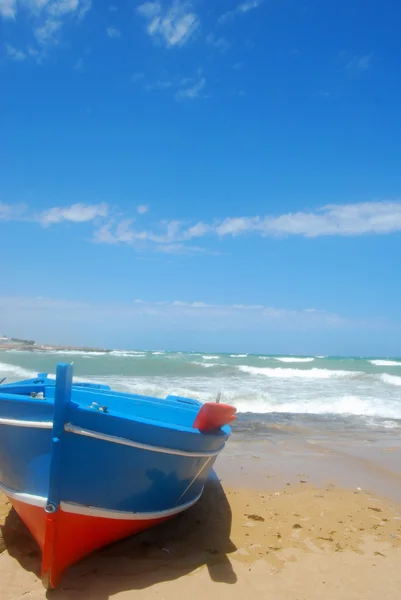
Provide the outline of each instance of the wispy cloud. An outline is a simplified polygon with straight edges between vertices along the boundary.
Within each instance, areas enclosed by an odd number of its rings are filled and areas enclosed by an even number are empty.
[[[64,24],[75,21],[79,22],[91,8],[91,0],[0,0],[0,16],[4,19],[12,19],[16,20],[23,19],[28,23],[32,30],[35,39],[40,49],[32,49],[34,52],[43,54],[43,48],[51,45],[55,45],[59,42],[61,30]],[[28,55],[38,58],[31,52],[26,52],[18,51],[26,56]],[[10,58],[16,59],[15,53],[10,53]]]
[[[22,51],[17,49],[11,45],[10,44],[6,44],[5,46],[7,54],[12,60],[20,62],[26,60],[27,56],[27,54],[26,53]]]
[[[211,252],[210,247],[204,248],[192,243],[207,239],[233,237],[248,235],[267,237],[281,237],[296,236],[310,238],[329,236],[346,236],[383,235],[401,232],[401,201],[389,201],[387,202],[370,202],[350,204],[331,204],[306,212],[229,217],[218,220],[191,222],[176,219],[150,222],[146,217],[146,228],[141,225],[140,217],[148,212],[148,205],[138,205],[135,209],[135,216],[125,215],[119,210],[104,203],[94,204],[75,204],[50,208],[39,213],[24,205],[0,204],[0,221],[21,221],[38,223],[44,226],[55,226],[61,223],[80,224],[92,224],[93,230],[92,240],[97,243],[110,244],[128,244],[139,250],[172,253]]]
[[[258,7],[262,4],[263,0],[249,0],[242,3],[237,6],[237,12],[244,13],[246,13]]]
[[[152,2],[146,2],[137,7],[137,13],[147,21],[147,32],[149,36],[159,41],[169,48],[182,46],[188,41],[197,29],[199,25],[199,19],[197,15],[193,10],[189,2],[175,0],[166,6],[164,3],[158,1]]]
[[[9,204],[0,202],[0,220],[6,221],[11,220],[21,220],[27,211],[27,206],[23,204]]]
[[[223,52],[227,51],[231,47],[231,43],[225,38],[223,37],[217,37],[215,34],[211,33],[206,38],[206,42],[210,45]]]
[[[248,13],[248,12],[261,6],[264,0],[248,0],[239,4],[232,10],[226,12],[221,15],[218,20],[218,23],[221,24],[225,23],[231,20],[236,16]]]
[[[189,77],[178,78],[176,77],[170,77],[164,73],[162,78],[154,80],[149,80],[143,72],[136,73],[131,77],[131,81],[146,91],[158,91],[162,92],[168,90],[173,97],[178,101],[187,100],[193,100],[197,98],[204,97],[202,91],[206,85],[206,79],[203,75],[202,69],[198,69],[195,74]]]
[[[14,19],[16,15],[17,11],[17,0],[0,0],[0,14],[3,18],[8,19]]]
[[[119,38],[121,37],[121,33],[120,30],[112,26],[111,26],[106,29],[106,33],[108,37],[113,38]]]
[[[193,328],[202,330],[208,323],[213,324],[217,320],[219,328],[230,327],[230,329],[266,328],[275,324],[282,326],[308,328],[318,325],[336,329],[347,325],[350,321],[344,317],[322,310],[298,309],[257,304],[214,304],[196,300],[188,302],[179,300],[167,301],[151,301],[136,299],[129,303],[101,303],[43,297],[28,297],[0,296],[0,313],[7,316],[7,325],[13,324],[14,317],[20,320],[27,318],[34,322],[44,317],[54,324],[54,319],[59,323],[82,322],[86,324],[111,317],[114,326],[130,328],[138,323],[138,317],[168,320],[188,320]]]
[[[191,223],[175,220],[159,222],[151,229],[134,228],[133,220],[126,220],[117,224],[110,222],[102,228],[101,232],[96,232],[95,241],[115,244],[126,243],[135,245],[139,241],[146,242],[152,246],[161,247],[168,244],[185,244],[208,236],[223,238],[229,236],[234,237],[242,235],[258,235],[264,237],[300,236],[310,238],[326,236],[357,236],[373,234],[386,234],[401,232],[401,202],[370,202],[364,203],[341,205],[328,205],[311,212],[288,213],[277,215],[238,217],[228,217],[220,221]]]
[[[307,237],[332,236],[356,236],[370,234],[386,234],[401,231],[401,202],[368,202],[364,203],[337,205],[327,205],[312,212],[305,212],[289,213],[276,216],[228,218],[214,228],[218,236],[235,235],[252,232],[267,236],[288,235],[295,235]]]
[[[193,100],[199,97],[206,84],[206,79],[201,76],[196,79],[187,79],[182,82],[182,87],[176,92],[175,97],[178,100]]]
[[[43,24],[39,26],[34,29],[34,34],[39,44],[44,45],[55,44],[59,41],[58,37],[58,33],[62,26],[62,21],[52,18],[47,18]]]
[[[99,217],[107,217],[109,213],[109,207],[105,204],[86,205],[77,203],[66,207],[55,207],[41,213],[38,218],[39,222],[44,226],[59,223],[65,221],[75,223],[82,223],[92,221]]]
[[[356,55],[347,63],[346,68],[351,71],[362,72],[366,71],[370,68],[373,58],[373,53],[362,55]]]

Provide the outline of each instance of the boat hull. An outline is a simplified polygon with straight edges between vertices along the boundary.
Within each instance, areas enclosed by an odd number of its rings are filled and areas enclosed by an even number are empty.
[[[230,433],[230,428],[221,424],[234,409],[215,404],[210,408],[194,400],[170,396],[163,400],[124,394],[86,384],[72,385],[72,365],[58,365],[55,385],[42,374],[38,380],[6,386],[0,392],[0,486],[42,549],[42,579],[46,587],[54,589],[65,569],[96,549],[149,528],[173,517],[193,505],[201,496],[205,482]],[[204,423],[193,425],[202,410],[212,415],[213,430],[203,429]]]
[[[7,496],[15,510],[26,525],[37,542],[42,552],[41,577],[44,586],[49,589],[56,588],[65,570],[92,552],[119,540],[139,533],[172,518],[197,502],[199,496],[187,504],[171,510],[157,513],[132,514],[115,512],[111,515],[107,515],[107,511],[102,511],[101,517],[98,510],[77,505],[61,507],[52,513],[47,512],[45,507],[29,502],[29,498],[17,499],[15,493]]]

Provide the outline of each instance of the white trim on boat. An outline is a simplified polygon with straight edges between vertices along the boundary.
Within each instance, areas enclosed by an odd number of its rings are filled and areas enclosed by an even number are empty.
[[[193,452],[145,444],[138,442],[115,436],[81,428],[71,424],[67,423],[63,429],[67,432],[72,433],[114,443],[149,451],[188,457],[198,457],[200,458],[207,457],[217,456],[224,446],[216,451],[210,452]]]
[[[103,518],[119,520],[150,520],[168,517],[175,515],[186,510],[196,503],[200,498],[203,491],[203,486],[200,494],[194,499],[186,503],[164,511],[146,512],[141,512],[135,513],[124,511],[117,511],[113,510],[81,505],[62,501],[60,505],[61,510],[69,513],[100,518]]]
[[[47,498],[39,496],[20,492],[18,492],[9,488],[0,482],[0,490],[8,497],[17,501],[34,506],[45,508],[47,502]]]
[[[87,516],[119,520],[151,520],[173,516],[182,512],[194,505],[200,498],[203,492],[203,486],[201,492],[191,501],[164,511],[144,512],[140,512],[136,513],[124,511],[117,511],[113,510],[81,505],[73,503],[60,501],[60,509],[69,513]],[[32,506],[36,506],[45,509],[48,500],[44,497],[18,492],[17,492],[0,483],[0,490],[9,498]]]
[[[5,425],[12,426],[37,428],[46,429],[53,429],[53,421],[31,421],[15,419],[0,418],[0,425]]]

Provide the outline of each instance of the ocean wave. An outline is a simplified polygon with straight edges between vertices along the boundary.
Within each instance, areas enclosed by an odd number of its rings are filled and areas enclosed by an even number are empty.
[[[401,368],[401,362],[397,361],[389,360],[369,360],[368,362],[375,366],[391,366],[395,367],[400,366]]]
[[[350,395],[345,395],[335,399],[328,399],[325,401],[320,399],[308,400],[297,402],[274,402],[270,399],[265,399],[261,398],[255,401],[244,400],[238,399],[233,402],[239,413],[252,413],[256,412],[261,414],[272,413],[280,413],[321,415],[352,416],[371,417],[393,419],[401,420],[401,404],[390,403],[386,404],[379,399],[369,398],[362,398],[358,396]]]
[[[217,359],[221,358],[217,355],[204,355],[201,357],[205,360],[209,360]]]
[[[253,375],[261,375],[266,377],[292,379],[293,378],[318,379],[343,378],[350,378],[363,375],[363,373],[356,371],[335,370],[314,368],[308,369],[283,368],[279,367],[274,368],[268,367],[256,367],[241,365],[237,368],[243,372]]]
[[[110,351],[110,356],[120,357],[141,358],[146,357],[146,353],[135,351],[125,351],[115,350],[111,352]]]
[[[152,355],[162,355],[165,353],[162,351],[156,351],[152,352]]]
[[[401,386],[401,377],[399,376],[392,375],[388,374],[380,374],[380,379],[385,383],[396,386]]]
[[[188,364],[191,364],[199,366],[203,368],[219,367],[224,366],[218,363],[203,363],[195,361],[193,361]]]
[[[315,358],[297,357],[274,357],[274,360],[286,363],[304,363],[313,362]]]
[[[0,362],[0,378],[6,377],[8,379],[17,379],[17,380],[21,378],[26,379],[35,378],[38,373],[34,371],[29,370],[19,366]]]
[[[230,357],[235,358],[244,358],[248,356],[248,354],[231,354]]]
[[[74,350],[45,350],[41,353],[52,355],[52,354],[63,355],[67,355],[88,356],[107,356],[108,354],[107,352],[99,351],[94,351]],[[36,354],[36,349],[35,352]]]

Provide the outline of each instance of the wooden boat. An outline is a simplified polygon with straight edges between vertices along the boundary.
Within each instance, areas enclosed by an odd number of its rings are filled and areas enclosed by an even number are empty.
[[[66,568],[98,548],[141,531],[174,516],[192,506],[201,496],[206,478],[230,434],[229,424],[235,417],[235,408],[219,403],[201,403],[193,399],[171,396],[161,399],[115,392],[105,385],[73,382],[72,365],[58,364],[55,381],[42,372],[36,379],[0,386],[0,488],[6,495],[42,549],[42,581],[46,588],[55,588]]]

